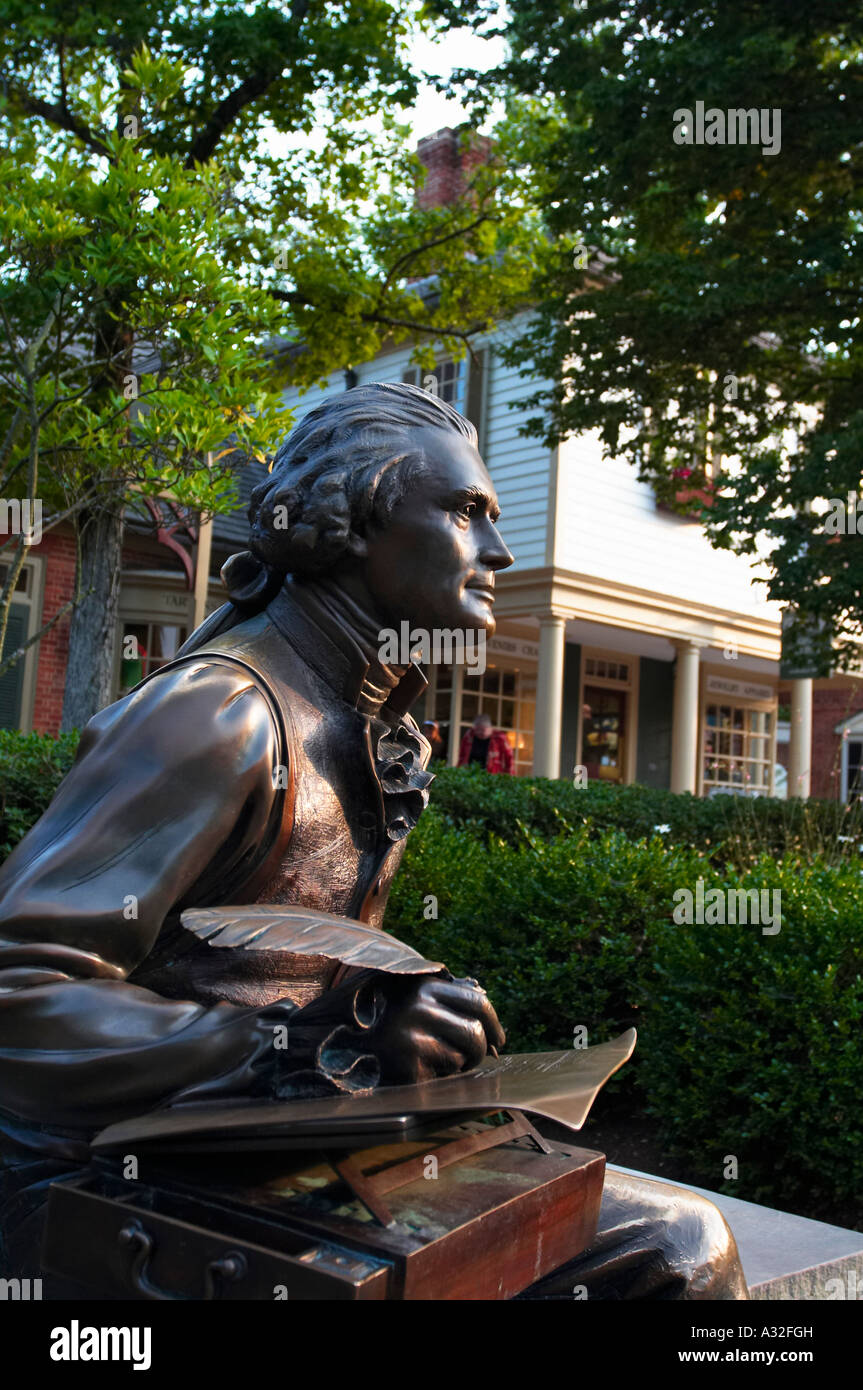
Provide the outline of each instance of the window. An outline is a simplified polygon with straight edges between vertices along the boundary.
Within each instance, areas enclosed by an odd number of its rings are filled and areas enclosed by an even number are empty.
[[[17,578],[14,593],[27,596],[31,596],[33,573],[32,567],[25,565],[20,572]],[[2,565],[0,568],[0,585],[5,584],[8,573],[8,566]]]
[[[465,414],[466,404],[467,362],[463,360],[457,362],[449,358],[431,371],[424,368],[414,367],[404,373],[403,379],[405,383],[431,390],[431,377],[438,385],[434,393],[461,413]]]
[[[159,622],[138,622],[126,620],[122,622],[119,691],[121,695],[135,686],[145,677],[174,658],[188,634],[185,626]]]
[[[624,781],[626,748],[628,695],[624,691],[585,683],[582,694],[582,746],[580,764],[586,768],[588,777],[617,782]]]
[[[459,741],[468,730],[479,713],[487,713],[496,729],[505,733],[514,753],[514,771],[521,776],[532,773],[536,680],[535,676],[490,665],[481,676],[466,669],[463,676],[461,721],[459,729]],[[444,741],[448,738],[451,709],[453,668],[441,664],[437,669],[437,680],[433,718],[438,721]]]
[[[610,682],[628,686],[630,677],[629,668],[629,663],[610,659],[590,656],[585,659],[585,676]]]
[[[771,712],[746,706],[716,703],[706,705],[703,738],[703,791],[706,796],[720,791],[733,794],[754,795],[769,795],[774,738],[774,718]]]
[[[863,792],[863,742],[856,740],[849,740],[844,743],[846,768],[846,789],[844,800],[857,800]]]
[[[471,421],[477,431],[481,451],[483,446],[483,381],[486,353],[482,348],[474,357],[460,360],[447,359],[430,370],[418,367],[409,367],[402,375],[402,382],[427,389],[431,387],[430,376],[437,384],[434,393]]]

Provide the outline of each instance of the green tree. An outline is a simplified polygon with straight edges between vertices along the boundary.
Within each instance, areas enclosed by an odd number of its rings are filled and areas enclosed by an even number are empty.
[[[418,338],[427,359],[435,344],[459,352],[521,293],[529,275],[531,232],[505,152],[478,172],[460,205],[423,211],[413,204],[419,167],[392,112],[415,96],[418,79],[406,61],[407,44],[418,22],[433,31],[447,21],[470,22],[475,0],[435,0],[419,9],[402,0],[351,0],[337,8],[318,0],[228,0],[195,6],[162,0],[89,2],[0,0],[0,148],[11,193],[0,214],[3,396],[0,407],[4,496],[44,497],[50,516],[73,521],[79,539],[78,600],[72,612],[63,726],[80,725],[110,698],[124,508],[136,493],[168,487],[193,506],[223,507],[231,494],[223,473],[206,469],[206,454],[227,440],[253,452],[271,444],[288,421],[276,394],[288,377],[302,387],[373,355],[387,339]],[[18,538],[0,606],[8,605],[26,538]],[[412,283],[434,276],[435,294],[419,296]]]
[[[248,453],[257,453],[290,419],[261,346],[276,330],[280,311],[264,289],[240,284],[216,255],[222,187],[208,176],[191,181],[164,156],[141,162],[132,142],[112,135],[113,157],[98,171],[71,152],[24,161],[22,149],[0,158],[4,203],[0,223],[4,273],[0,301],[0,358],[5,436],[0,474],[0,493],[6,501],[37,500],[38,524],[11,537],[0,611],[0,651],[6,634],[10,604],[30,542],[64,522],[78,523],[78,592],[26,645],[32,644],[79,600],[89,637],[111,653],[116,623],[123,511],[136,494],[169,491],[179,502],[207,512],[224,505],[233,497],[233,478],[221,467],[202,468],[200,461],[219,449],[228,434]],[[78,702],[98,708],[109,696],[102,671],[88,668],[89,647],[79,640],[71,650],[69,684]],[[112,314],[122,315],[124,337],[98,338],[91,331],[96,322],[112,323]],[[26,648],[5,655],[0,671],[7,669]],[[134,286],[134,295],[116,296],[116,286]]]
[[[553,248],[535,290],[537,314],[512,351],[513,360],[552,379],[553,388],[535,392],[531,430],[550,439],[598,428],[607,453],[626,456],[672,505],[682,486],[688,511],[696,494],[710,505],[701,513],[715,544],[753,555],[762,534],[769,554],[770,596],[821,623],[823,643],[862,631],[863,541],[824,522],[828,500],[860,492],[863,419],[861,152],[863,145],[863,10],[843,0],[825,6],[799,0],[759,0],[758,4],[693,3],[515,0],[509,34],[514,57],[500,76],[512,91],[531,93],[538,150],[534,168]],[[738,143],[729,143],[731,112],[748,113]]]

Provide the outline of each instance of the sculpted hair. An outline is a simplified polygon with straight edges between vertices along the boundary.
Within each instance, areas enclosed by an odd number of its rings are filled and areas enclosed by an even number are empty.
[[[221,572],[230,600],[200,627],[180,650],[185,655],[267,606],[289,574],[308,579],[328,573],[350,549],[351,537],[364,535],[369,526],[383,526],[427,464],[415,437],[416,430],[430,427],[453,431],[476,445],[476,430],[472,424],[441,399],[409,384],[370,383],[341,393],[309,412],[277,450],[269,477],[253,490],[248,514],[250,525],[249,549],[229,558]]]

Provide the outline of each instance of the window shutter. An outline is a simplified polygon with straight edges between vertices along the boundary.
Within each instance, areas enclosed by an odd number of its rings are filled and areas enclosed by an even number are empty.
[[[0,677],[0,728],[9,729],[17,729],[20,723],[24,662],[22,658]],[[4,656],[18,648],[26,638],[27,620],[27,607],[12,604],[10,611],[3,651]]]
[[[484,421],[483,417],[484,381],[486,366],[487,349],[483,348],[476,353],[476,360],[469,358],[467,363],[468,374],[466,416],[477,428],[479,449],[481,453],[484,446]]]

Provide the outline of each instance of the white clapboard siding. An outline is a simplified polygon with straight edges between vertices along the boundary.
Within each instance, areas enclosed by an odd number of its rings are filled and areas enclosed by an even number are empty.
[[[315,386],[302,393],[292,386],[283,393],[283,400],[292,409],[294,416],[294,425],[298,424],[303,417],[331,396],[337,394],[345,389],[344,379],[342,371],[337,371],[331,375],[325,386]]]
[[[523,399],[536,389],[537,383],[523,380],[516,369],[505,366],[495,351],[492,339],[486,359],[484,457],[497,491],[501,508],[500,531],[515,558],[514,570],[542,567],[546,564],[549,515],[549,492],[552,476],[552,452],[538,440],[521,436],[518,431],[530,412],[510,407],[510,403]]]
[[[634,466],[621,459],[603,459],[601,441],[592,433],[566,440],[560,448],[558,524],[555,561],[559,567],[590,576],[614,580],[640,589],[685,598],[751,616],[780,620],[780,608],[766,601],[764,586],[752,581],[762,571],[754,568],[751,559],[712,548],[699,525],[658,510],[651,487],[639,481]]]

